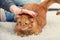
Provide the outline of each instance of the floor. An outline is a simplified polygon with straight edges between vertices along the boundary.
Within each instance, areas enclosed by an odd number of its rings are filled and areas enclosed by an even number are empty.
[[[60,40],[60,15],[56,15],[56,11],[51,11],[47,12],[47,23],[45,27],[43,29],[42,33],[40,33],[40,34],[36,36],[36,35],[27,36],[23,37],[17,36],[16,33],[15,34],[13,30],[15,23],[13,22],[0,22],[0,40]]]

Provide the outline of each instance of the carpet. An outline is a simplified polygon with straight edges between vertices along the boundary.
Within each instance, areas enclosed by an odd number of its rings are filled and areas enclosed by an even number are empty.
[[[56,11],[48,11],[47,14],[47,23],[44,28],[43,28],[41,33],[40,34],[36,36],[36,35],[27,36],[23,37],[18,36],[14,31],[13,29],[16,23],[12,22],[0,22],[0,40],[60,40],[60,15],[56,15]]]

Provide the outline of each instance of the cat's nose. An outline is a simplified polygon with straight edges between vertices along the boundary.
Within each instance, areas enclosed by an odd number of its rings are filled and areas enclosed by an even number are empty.
[[[24,27],[20,26],[19,25],[18,30],[27,30],[28,28],[29,27]]]
[[[22,30],[27,30],[29,28],[27,27],[23,28],[20,29]]]

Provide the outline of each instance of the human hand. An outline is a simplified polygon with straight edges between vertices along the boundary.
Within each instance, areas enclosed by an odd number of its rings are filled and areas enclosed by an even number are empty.
[[[15,14],[24,14],[22,13],[26,14],[29,14],[31,16],[36,16],[37,13],[34,12],[30,10],[20,8],[14,5],[13,4],[10,8],[10,11]]]

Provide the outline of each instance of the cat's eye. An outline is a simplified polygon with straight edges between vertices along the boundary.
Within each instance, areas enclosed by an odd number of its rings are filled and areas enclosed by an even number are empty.
[[[19,23],[21,23],[20,21]]]
[[[27,24],[26,22],[25,24]]]

